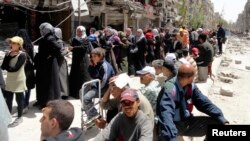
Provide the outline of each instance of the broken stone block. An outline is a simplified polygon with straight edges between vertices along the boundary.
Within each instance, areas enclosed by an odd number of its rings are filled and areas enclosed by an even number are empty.
[[[231,89],[233,88],[227,87],[223,87],[225,86],[221,87],[220,92],[221,95],[226,96],[233,97],[234,93],[235,92]]]
[[[228,57],[224,57],[223,62],[232,62],[232,59]]]
[[[250,66],[246,66],[244,67],[248,70],[250,70]]]
[[[221,66],[226,67],[230,66],[229,65],[229,63],[227,62],[223,62],[222,61]]]
[[[235,64],[241,64],[243,62],[240,60],[235,60]]]
[[[218,77],[221,82],[232,84],[233,82],[233,80],[229,78],[219,75]]]

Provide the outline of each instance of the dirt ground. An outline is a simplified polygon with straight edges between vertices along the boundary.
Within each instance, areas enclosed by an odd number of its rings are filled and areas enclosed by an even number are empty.
[[[228,62],[229,66],[224,66],[221,64],[217,71],[217,77],[212,87],[208,96],[213,102],[221,108],[224,113],[225,117],[229,120],[230,124],[250,124],[250,113],[248,108],[250,105],[249,101],[250,97],[250,87],[249,83],[250,79],[250,71],[245,68],[246,66],[250,66],[250,40],[234,37],[231,37],[227,45],[227,47],[224,53],[221,57],[222,61],[227,60],[223,62]],[[226,83],[221,81],[218,77],[222,72],[227,74],[231,73],[240,78],[236,79],[230,78],[234,83]],[[234,93],[232,97],[220,95],[220,89],[222,88],[231,89]],[[235,61],[239,61],[243,62],[240,64],[236,64]]]

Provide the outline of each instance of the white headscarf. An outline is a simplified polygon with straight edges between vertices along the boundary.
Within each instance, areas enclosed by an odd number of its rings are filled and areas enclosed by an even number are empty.
[[[41,36],[43,36],[43,37],[48,34],[50,33],[54,34],[54,28],[50,23],[44,22],[46,23],[42,23],[39,27]]]
[[[137,32],[140,32],[141,34],[139,38],[137,35],[136,40],[137,42],[141,40],[143,37],[144,39],[144,34],[142,29],[137,29]]]
[[[156,28],[152,30],[154,37],[159,36],[159,33],[157,29]]]
[[[59,28],[54,28],[55,35],[58,39],[62,39],[62,30]]]
[[[77,40],[79,38],[85,38],[86,36],[86,28],[83,26],[78,26],[76,29],[76,33],[78,29],[79,30],[82,31],[82,36],[80,37],[76,36]]]

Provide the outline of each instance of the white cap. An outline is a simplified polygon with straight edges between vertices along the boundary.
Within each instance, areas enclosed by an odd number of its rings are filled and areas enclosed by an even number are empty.
[[[198,33],[200,31],[201,32],[204,30],[202,28],[198,28],[197,31]]]
[[[115,82],[114,83],[118,88],[122,89],[123,88],[130,83],[131,79],[126,73],[121,73],[123,74],[119,74],[115,79],[110,82],[109,83]]]
[[[174,63],[176,60],[176,55],[173,53],[168,53],[167,55],[166,53],[165,61],[170,61]]]
[[[154,67],[147,66],[145,67],[141,70],[136,72],[137,74],[141,74],[140,75],[149,73],[150,74],[155,75],[155,71]]]

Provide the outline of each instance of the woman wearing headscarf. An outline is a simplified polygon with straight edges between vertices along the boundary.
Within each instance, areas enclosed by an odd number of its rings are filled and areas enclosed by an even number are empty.
[[[129,43],[128,39],[126,37],[126,33],[122,32],[123,31],[119,31],[119,34],[118,34],[121,41],[120,46],[120,51],[119,58],[117,62],[118,68],[119,68],[119,72],[121,73],[124,72],[122,73],[128,72],[128,58],[127,60],[128,55]]]
[[[58,58],[62,57],[61,56],[61,47],[58,43],[54,34],[54,28],[51,24],[47,23],[42,23],[39,27],[42,38],[39,43],[38,52],[35,57],[36,78],[36,87],[37,99],[37,103],[42,109],[49,100],[59,99],[61,94],[60,86],[59,73]]]
[[[90,62],[89,59],[88,55],[91,51],[93,48],[90,42],[86,36],[86,30],[84,26],[78,26],[76,29],[76,36],[72,39],[71,46],[73,47],[69,47],[69,50],[72,51],[72,64],[69,78],[69,82],[70,96],[74,97],[75,98],[79,98],[79,92],[84,82],[91,80],[90,76],[88,72],[88,67]]]
[[[136,36],[136,42],[134,47],[132,48],[130,48],[130,54],[135,55],[133,56],[137,56],[135,60],[134,59],[135,63],[135,71],[138,71],[144,68],[145,66],[145,59],[147,42],[142,29],[137,29]]]
[[[112,61],[111,63],[116,73],[119,73],[119,70],[121,70],[121,68],[119,68],[119,65],[121,61],[121,48],[123,43],[121,41],[120,37],[118,35],[118,31],[114,29],[111,29],[112,34],[110,38],[109,37],[108,42],[110,42],[112,47],[110,51],[111,51],[111,57]]]
[[[147,64],[151,65],[151,64],[155,57],[154,50],[154,40],[155,42],[154,37],[154,35],[151,28],[149,28],[145,34],[145,37],[147,41],[147,47],[146,62]]]
[[[160,35],[158,29],[156,29],[156,28],[152,30],[154,37],[154,56],[155,54],[154,58],[155,56],[154,61],[156,59],[160,59],[161,58],[160,49],[161,43],[160,39]]]
[[[67,56],[68,50],[65,46],[65,44],[63,40],[62,39],[62,30],[60,28],[56,28],[54,29],[55,31],[55,35],[58,43],[60,44],[61,48],[61,55],[59,59],[58,57],[59,72],[60,86],[61,90],[61,94],[62,98],[67,98],[69,96],[69,92],[68,77],[68,67],[66,59],[64,57],[66,54]]]

